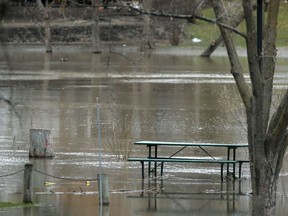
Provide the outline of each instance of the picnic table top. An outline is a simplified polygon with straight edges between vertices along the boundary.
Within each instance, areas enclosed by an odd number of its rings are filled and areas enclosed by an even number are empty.
[[[135,145],[139,145],[154,146],[162,146],[192,146],[211,147],[220,147],[233,148],[244,147],[248,147],[248,144],[230,144],[212,143],[198,143],[180,142],[176,142],[158,141],[138,141],[134,142]]]

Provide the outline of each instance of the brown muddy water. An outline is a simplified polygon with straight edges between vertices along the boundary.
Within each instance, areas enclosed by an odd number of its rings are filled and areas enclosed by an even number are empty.
[[[163,178],[141,180],[140,163],[124,162],[127,155],[135,140],[154,140],[223,143],[247,143],[243,113],[239,107],[239,99],[229,68],[226,56],[217,55],[209,59],[198,57],[193,50],[170,53],[164,50],[143,54],[133,47],[113,47],[101,54],[91,54],[88,47],[68,46],[55,46],[53,54],[45,54],[43,47],[4,46],[1,51],[0,66],[0,94],[13,103],[13,107],[7,105],[3,100],[0,104],[0,195],[0,202],[21,202],[23,195],[23,165],[29,162],[34,165],[33,182],[33,201],[36,205],[32,207],[0,208],[0,215],[19,216],[37,215],[46,216],[64,215],[71,216],[109,215],[113,216],[208,215],[249,215],[251,194],[249,167],[244,165],[241,180],[220,182],[220,166],[195,164],[166,164]],[[55,154],[54,159],[28,159],[30,129],[51,129]],[[101,170],[108,175],[110,191],[110,206],[103,208],[99,208],[97,181],[94,181]],[[277,215],[287,215],[287,184],[288,168],[286,159],[282,169],[278,192],[278,206]],[[286,85],[287,59],[283,58],[278,60],[275,88],[279,94]],[[99,168],[98,132],[96,114],[96,101],[98,97],[100,110],[102,169]],[[195,147],[183,151],[182,156],[209,157],[206,153]],[[143,147],[133,147],[131,156],[145,156],[147,149]],[[226,151],[215,149],[208,152],[216,157],[225,157]],[[248,158],[248,150],[240,150],[238,156],[244,159]],[[160,153],[168,155],[176,151],[174,147]]]

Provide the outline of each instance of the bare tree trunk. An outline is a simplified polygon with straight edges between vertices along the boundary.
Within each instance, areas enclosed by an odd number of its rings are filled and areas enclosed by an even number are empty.
[[[257,33],[256,22],[254,10],[254,0],[243,0],[243,6],[247,31],[245,36],[247,47],[247,58],[251,82],[251,88],[246,82],[236,49],[233,42],[230,31],[219,25],[222,37],[226,47],[231,67],[231,71],[246,109],[250,163],[251,180],[253,193],[252,202],[252,216],[271,216],[276,214],[276,199],[277,185],[280,171],[288,143],[288,89],[276,111],[270,119],[270,113],[273,84],[273,79],[275,70],[276,46],[276,37],[278,13],[280,4],[280,0],[270,1],[267,11],[266,21],[264,30],[263,53],[258,53],[257,46],[257,42],[262,39]],[[213,7],[217,20],[222,23],[229,24],[229,18],[226,17],[228,7],[223,4],[230,4],[221,0],[213,0]]]
[[[152,36],[151,25],[151,20],[150,15],[143,15],[144,26],[143,27],[143,35],[141,43],[140,48],[141,51],[145,51],[148,49],[154,49],[155,47]],[[142,2],[142,7],[143,5],[144,10],[151,11],[152,4],[152,0],[146,0]]]
[[[101,53],[101,41],[100,36],[99,19],[99,8],[100,4],[99,0],[93,0],[93,6],[94,12],[93,16],[92,29],[92,52],[95,53]]]
[[[252,215],[255,216],[271,216],[276,215],[276,196],[278,179],[279,178],[275,179],[275,173],[271,172],[270,166],[269,168],[267,164],[260,169],[259,168],[259,173],[257,177],[252,181],[256,181],[255,183],[256,187],[253,191],[252,202]]]
[[[40,12],[42,16],[43,14],[44,22],[44,40],[46,48],[46,52],[52,52],[51,35],[50,21],[48,7],[48,0],[46,0],[46,9],[44,6],[41,0],[37,0],[37,5],[39,9],[39,13]]]
[[[212,41],[210,45],[205,49],[201,55],[203,57],[210,57],[210,56],[217,48],[223,41],[223,39],[221,35],[216,39],[217,40]]]

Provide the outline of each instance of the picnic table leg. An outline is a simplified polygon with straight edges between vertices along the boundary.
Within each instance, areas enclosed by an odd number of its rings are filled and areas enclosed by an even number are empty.
[[[154,176],[157,177],[157,163],[155,160],[154,165]],[[157,158],[157,146],[156,144],[154,151],[155,149],[155,153],[153,154],[155,154],[155,158]]]
[[[234,162],[233,167],[233,178],[236,179],[236,165]],[[236,158],[236,148],[233,148],[233,159],[235,162]]]
[[[224,163],[221,163],[221,182],[223,182],[223,169]],[[227,165],[228,167],[228,164]]]
[[[148,163],[148,177],[150,178],[151,164],[150,160]],[[148,146],[149,152],[148,153],[148,157],[151,158],[151,146]]]
[[[227,150],[227,160],[230,160],[230,147],[228,147]],[[229,175],[229,163],[227,163],[227,175]]]
[[[142,175],[142,179],[144,179],[144,161],[141,161]]]
[[[241,179],[241,173],[242,165],[242,161],[239,161],[239,179]]]

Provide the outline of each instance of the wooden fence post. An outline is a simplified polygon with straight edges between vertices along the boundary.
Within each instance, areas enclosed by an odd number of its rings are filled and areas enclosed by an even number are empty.
[[[98,185],[99,197],[99,201],[100,205],[109,205],[109,191],[108,176],[105,174],[98,174]]]
[[[33,165],[31,164],[25,164],[24,169],[24,185],[23,198],[23,202],[26,203],[32,203],[32,181]]]
[[[54,154],[52,140],[50,136],[51,133],[50,130],[38,129],[30,129],[30,140],[29,157],[45,158],[48,157],[54,157]]]

